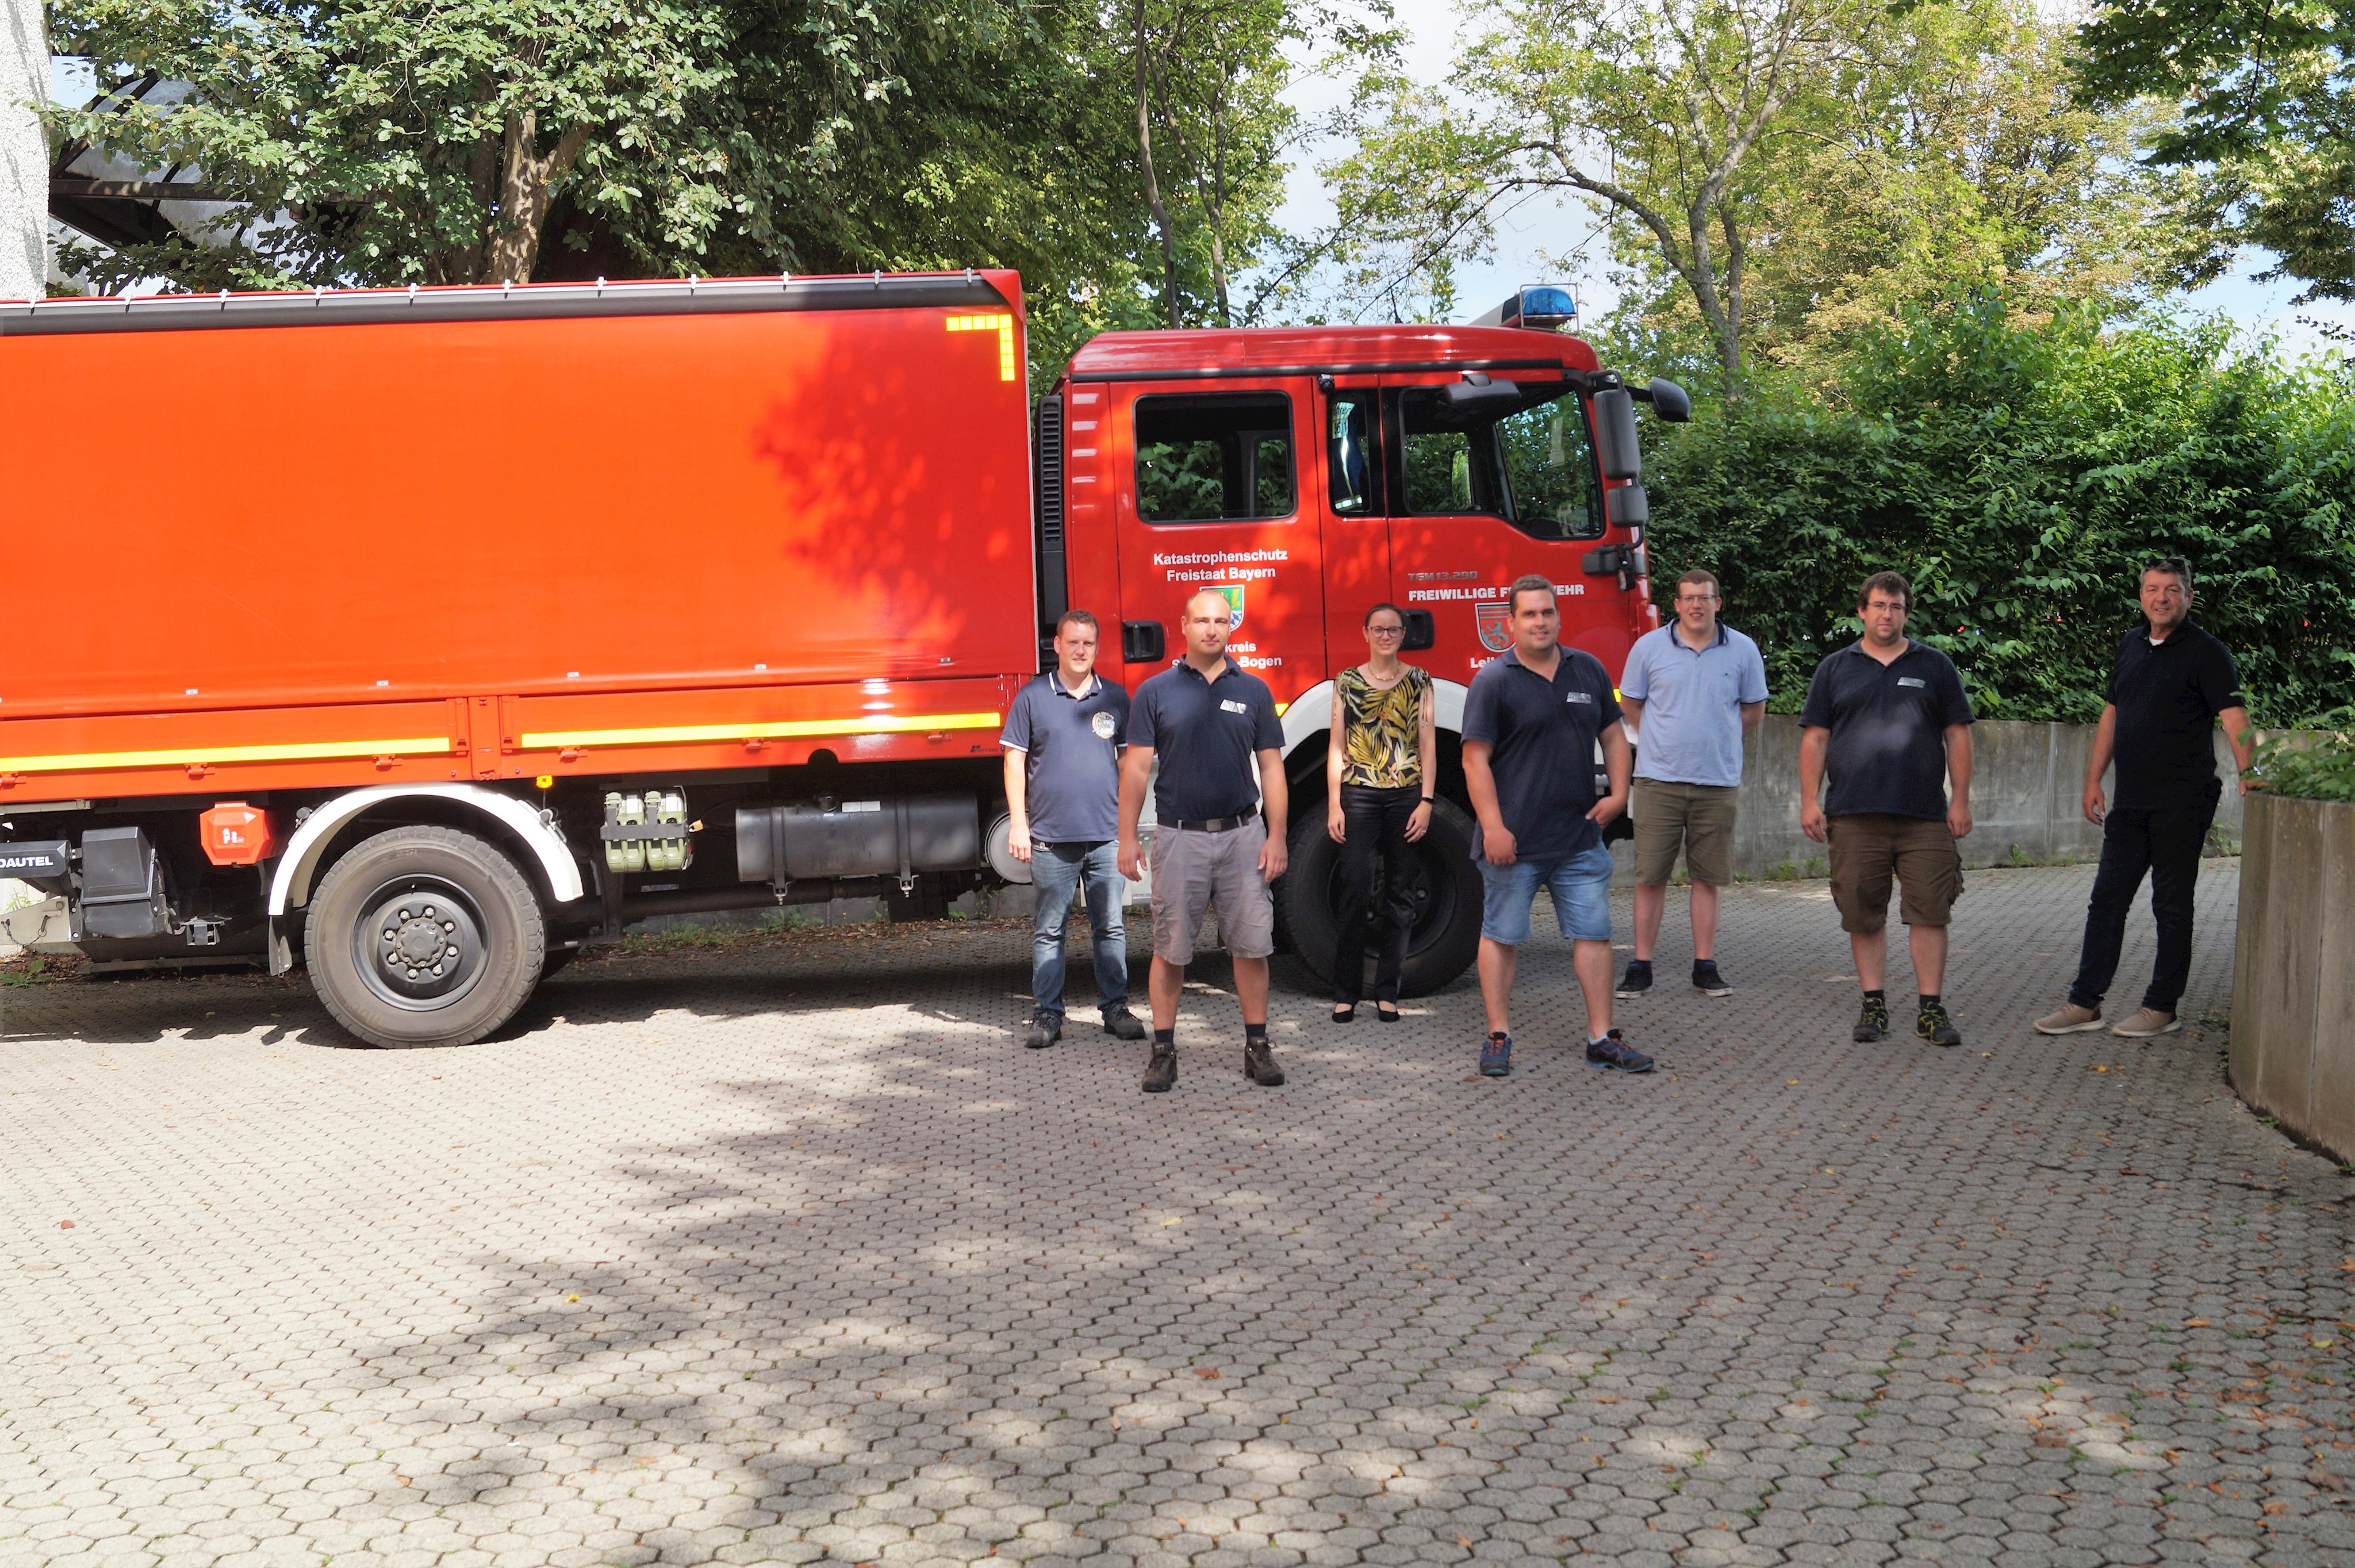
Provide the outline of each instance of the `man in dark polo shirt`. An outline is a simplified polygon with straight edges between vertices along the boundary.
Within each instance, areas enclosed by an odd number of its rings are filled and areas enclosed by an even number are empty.
[[[1031,865],[1034,893],[1033,1011],[1023,1044],[1039,1050],[1059,1040],[1064,1019],[1065,931],[1075,891],[1082,889],[1092,932],[1093,960],[1103,1028],[1120,1040],[1142,1039],[1145,1030],[1128,1008],[1124,880],[1116,865],[1119,758],[1131,707],[1127,691],[1093,673],[1100,628],[1092,613],[1074,609],[1060,617],[1054,640],[1059,667],[1026,684],[1010,708],[1003,731],[1012,856]]]
[[[1157,754],[1161,764],[1155,792],[1156,824],[1151,858],[1154,954],[1149,982],[1154,1043],[1143,1085],[1146,1093],[1167,1093],[1177,1077],[1174,1033],[1184,978],[1204,916],[1215,904],[1221,940],[1231,956],[1245,1028],[1244,1074],[1263,1087],[1283,1084],[1267,1041],[1268,956],[1273,951],[1271,882],[1284,870],[1287,793],[1282,761],[1283,733],[1269,688],[1226,656],[1232,610],[1224,595],[1207,591],[1189,597],[1183,610],[1184,658],[1141,687],[1134,704],[1120,794],[1118,865],[1133,880],[1140,869],[1139,827],[1148,775]]]
[[[1945,655],[1903,635],[1911,602],[1910,585],[1901,574],[1885,571],[1865,580],[1858,600],[1864,637],[1822,660],[1815,673],[1801,715],[1801,827],[1808,837],[1829,845],[1831,890],[1851,944],[1864,997],[1852,1039],[1870,1043],[1888,1038],[1886,920],[1892,875],[1900,885],[1919,996],[1916,1036],[1931,1044],[1957,1047],[1962,1040],[1941,998],[1951,907],[1963,887],[1956,841],[1971,833],[1972,710],[1955,666]],[[1828,798],[1817,800],[1828,767],[1832,780]]]
[[[2211,731],[2220,721],[2240,769],[2249,767],[2248,717],[2234,661],[2222,644],[2190,619],[2193,575],[2185,561],[2170,558],[2152,561],[2140,573],[2139,594],[2146,623],[2123,637],[2092,748],[2083,801],[2085,816],[2104,828],[2103,848],[2089,906],[2079,973],[2063,1007],[2033,1025],[2042,1034],[2062,1034],[2099,1029],[2102,1002],[2119,965],[2126,918],[2147,872],[2158,936],[2154,970],[2138,1010],[2112,1028],[2115,1036],[2143,1040],[2181,1029],[2177,1008],[2188,979],[2192,942],[2195,884],[2201,850],[2222,788],[2215,763]],[[2115,799],[2105,811],[2101,778],[2115,759]]]
[[[1573,964],[1587,1013],[1586,1060],[1595,1065],[1630,1072],[1649,1072],[1654,1061],[1628,1045],[1612,1023],[1612,933],[1608,892],[1614,864],[1601,830],[1625,808],[1632,761],[1612,682],[1601,663],[1582,650],[1562,648],[1554,588],[1544,576],[1526,576],[1514,582],[1509,601],[1514,644],[1476,673],[1465,699],[1461,733],[1467,789],[1477,820],[1472,852],[1482,871],[1485,891],[1478,970],[1488,1030],[1480,1054],[1480,1073],[1497,1078],[1510,1073],[1509,1004],[1520,945],[1529,937],[1531,906],[1540,886],[1550,891],[1561,933],[1573,943]],[[1593,761],[1598,743],[1607,764],[1609,794],[1595,798]]]

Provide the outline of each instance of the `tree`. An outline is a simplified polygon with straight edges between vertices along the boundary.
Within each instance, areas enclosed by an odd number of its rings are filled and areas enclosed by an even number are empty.
[[[2149,155],[2155,165],[2208,171],[2207,208],[2232,239],[2265,247],[2280,259],[2263,277],[2295,277],[2307,283],[2297,303],[2323,299],[2355,300],[2355,5],[2342,0],[2222,0],[2189,6],[2173,0],[2126,0],[2106,9],[2081,31],[2080,77],[2095,101],[2119,104],[2147,93],[2179,101],[2181,120],[2156,138]],[[2203,269],[2205,276],[2222,272],[2229,254],[2219,251]]]

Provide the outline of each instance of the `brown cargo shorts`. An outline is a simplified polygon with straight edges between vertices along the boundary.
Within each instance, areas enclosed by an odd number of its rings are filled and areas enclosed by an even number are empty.
[[[1881,814],[1861,814],[1830,817],[1828,824],[1831,891],[1846,932],[1865,935],[1885,929],[1892,875],[1902,888],[1901,917],[1905,924],[1943,928],[1950,923],[1952,904],[1964,890],[1960,854],[1945,821]]]
[[[1263,817],[1222,833],[1160,827],[1155,830],[1151,853],[1151,908],[1155,957],[1180,966],[1190,962],[1206,913],[1215,906],[1221,944],[1233,958],[1265,958],[1273,953],[1273,899],[1270,886],[1258,869],[1258,857],[1268,837]]]
[[[1737,786],[1710,786],[1638,778],[1634,780],[1631,810],[1637,884],[1649,887],[1668,882],[1681,848],[1691,881],[1721,887],[1732,882],[1732,848],[1739,791]]]

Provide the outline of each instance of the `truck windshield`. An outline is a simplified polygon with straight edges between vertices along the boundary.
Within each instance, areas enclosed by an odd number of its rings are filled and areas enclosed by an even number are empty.
[[[1406,512],[1421,515],[1487,515],[1503,518],[1534,538],[1557,540],[1598,538],[1604,532],[1599,481],[1583,404],[1566,389],[1506,417],[1465,421],[1445,406],[1435,389],[1408,389],[1398,395]],[[1532,386],[1529,392],[1541,399],[1547,388]]]

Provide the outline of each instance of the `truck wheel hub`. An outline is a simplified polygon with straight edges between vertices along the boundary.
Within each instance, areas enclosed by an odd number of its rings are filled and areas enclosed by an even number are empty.
[[[473,903],[458,888],[437,878],[405,877],[378,889],[366,903],[370,912],[355,934],[368,986],[382,999],[408,1010],[428,1010],[450,1005],[469,991],[483,972],[483,922]]]

